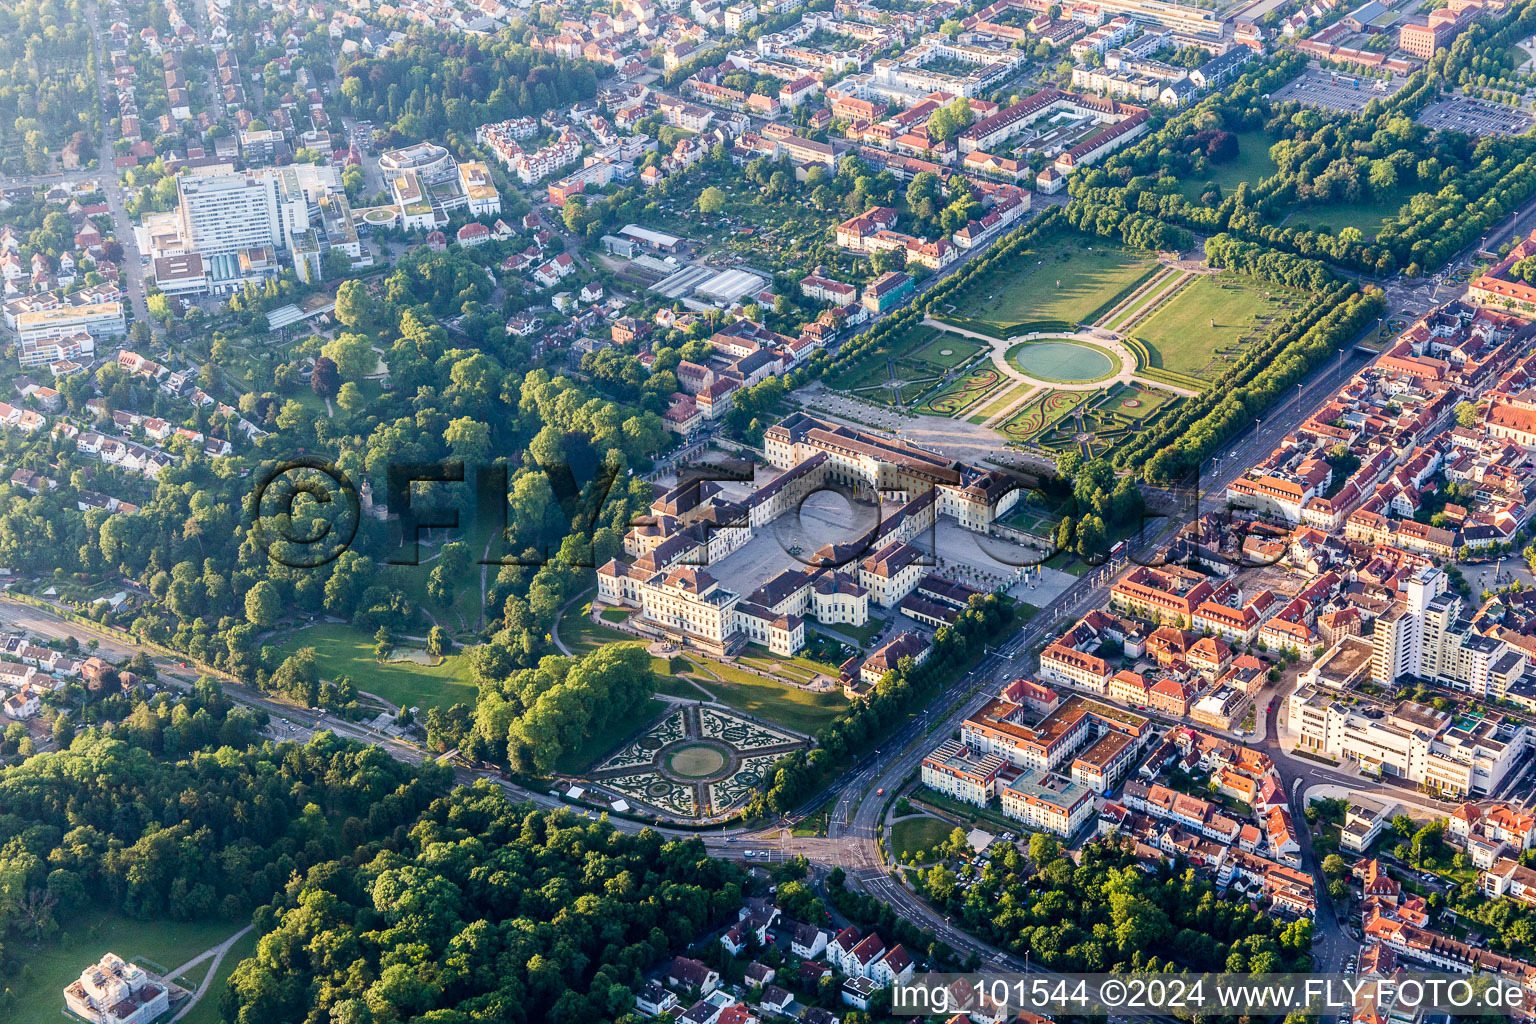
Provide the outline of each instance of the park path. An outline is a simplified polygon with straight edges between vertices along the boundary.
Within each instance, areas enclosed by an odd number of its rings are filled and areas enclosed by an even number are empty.
[[[213,961],[197,989],[171,1020],[169,1024],[175,1024],[188,1014],[206,994],[219,970],[222,961],[232,946],[252,929],[254,925],[248,925],[217,945],[204,952],[167,975],[168,978],[176,978],[211,957]]]
[[[595,593],[595,588],[589,588],[571,599],[561,606],[551,627],[550,637],[559,651],[566,656],[572,656],[573,652],[559,635],[559,624],[568,610],[574,605],[591,594]]]
[[[1014,413],[1040,394],[1040,388],[1026,386],[1023,392],[998,412],[983,421],[982,426],[992,429],[997,429],[1000,424],[1010,418]]]
[[[926,316],[923,325],[986,343],[989,347],[992,364],[1008,378],[1037,387],[1063,391],[1095,392],[1104,390],[1116,383],[1160,389],[1191,398],[1200,393],[1196,390],[1142,377],[1138,372],[1136,357],[1121,342],[1115,333],[1098,329],[1079,330],[1072,332],[1034,333],[1001,339],[952,325]],[[1119,363],[1120,370],[1113,376],[1092,382],[1061,382],[1038,379],[1026,373],[1006,358],[1008,352],[1021,341],[1048,340],[1073,341],[1108,349]]]

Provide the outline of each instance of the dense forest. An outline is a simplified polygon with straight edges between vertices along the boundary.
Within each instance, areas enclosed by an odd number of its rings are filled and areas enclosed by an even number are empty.
[[[436,801],[400,841],[358,850],[355,856],[311,870],[255,915],[264,933],[255,957],[237,967],[222,1006],[225,1019],[243,1024],[295,1021],[359,1024],[414,1020],[443,1024],[612,1021],[628,1016],[641,972],[735,913],[741,902],[743,878],[738,867],[710,858],[699,840],[669,841],[649,829],[637,835],[620,834],[607,824],[512,805],[496,787],[482,782]]]
[[[446,788],[452,773],[435,765],[409,768],[382,752],[319,733],[309,744],[222,745],[222,740],[251,738],[214,684],[205,684],[195,699],[141,705],[112,735],[86,728],[63,751],[41,754],[0,772],[0,960],[9,972],[18,969],[36,943],[48,941],[82,914],[111,911],[142,919],[191,920],[218,917],[238,926],[291,878],[407,825]],[[205,744],[180,758],[156,756],[174,730],[176,747],[201,737]]]
[[[340,93],[346,114],[390,127],[400,141],[440,140],[449,130],[470,136],[483,123],[534,115],[596,96],[597,76],[588,62],[567,60],[500,38],[451,37],[422,32],[392,50],[387,57],[364,57],[342,65]]]
[[[0,121],[7,144],[3,164],[12,174],[39,174],[51,169],[48,156],[80,132],[86,133],[80,152],[83,161],[95,157],[93,136],[99,127],[99,110],[94,79],[91,37],[81,0],[29,0],[0,8]]]
[[[1167,867],[1147,875],[1113,835],[1085,845],[1078,865],[1062,851],[1054,836],[1032,835],[1027,856],[1012,844],[1003,844],[982,867],[978,882],[967,890],[957,885],[956,874],[940,862],[922,874],[922,889],[928,898],[974,933],[1058,971],[1099,972],[1188,968],[1195,971],[1273,973],[1310,968],[1311,922],[1305,919],[1286,924],[1249,905],[1222,900],[1213,881],[1190,868]]]

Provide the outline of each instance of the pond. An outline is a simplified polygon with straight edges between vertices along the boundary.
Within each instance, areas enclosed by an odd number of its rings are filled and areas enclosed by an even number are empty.
[[[1027,374],[1041,380],[1066,382],[1077,381],[1092,381],[1109,376],[1118,370],[1117,362],[1111,354],[1099,348],[1068,341],[1042,341],[1023,344],[1009,354],[1010,359]]]

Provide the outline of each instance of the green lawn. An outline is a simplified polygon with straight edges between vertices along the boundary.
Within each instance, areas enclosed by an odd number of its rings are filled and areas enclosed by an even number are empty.
[[[254,930],[245,935],[232,946],[220,964],[219,969],[203,998],[182,1020],[182,1024],[219,1024],[223,1020],[219,1011],[220,1000],[232,973],[241,961],[254,955],[258,939]]]
[[[219,920],[191,922],[141,921],[114,914],[91,914],[84,919],[64,922],[69,931],[60,942],[44,942],[39,948],[15,950],[28,967],[25,977],[15,973],[7,987],[14,998],[10,1020],[29,1023],[58,1020],[64,1009],[62,989],[79,978],[80,972],[110,952],[153,971],[172,970],[237,932],[245,923]]]
[[[1294,207],[1283,223],[1288,227],[1298,227],[1304,224],[1313,229],[1326,228],[1336,232],[1346,227],[1358,227],[1367,239],[1374,238],[1385,220],[1397,216],[1402,206],[1410,201],[1415,193],[1414,189],[1401,187],[1384,198],[1363,199],[1354,203],[1342,202],[1319,205],[1301,205]]]
[[[559,638],[576,654],[585,654],[607,643],[631,641],[636,641],[636,637],[590,620],[591,602],[579,602],[570,607],[558,622]],[[600,612],[600,617],[608,617]]]
[[[878,634],[885,624],[885,617],[870,614],[864,626],[856,627],[846,623],[829,624],[822,632],[837,638],[849,638],[857,641],[862,645]]]
[[[944,312],[992,327],[1007,335],[1016,325],[1039,321],[1060,321],[1071,325],[1090,321],[1154,272],[1157,264],[1147,256],[1074,232],[1061,232],[1049,237],[1040,247],[1017,254],[996,272],[977,279],[955,297],[953,310]]]
[[[925,854],[935,846],[945,841],[956,826],[949,822],[930,817],[908,817],[895,822],[890,828],[890,843],[893,854],[899,860],[905,860],[910,854]]]
[[[631,613],[627,608],[604,608],[598,615],[606,621],[616,623],[622,623],[626,621]]]
[[[833,721],[847,709],[848,701],[840,691],[813,693],[797,687],[779,684],[715,661],[705,661],[704,666],[708,671],[695,676],[703,687],[713,693],[720,702],[801,733],[812,734]],[[677,688],[667,687],[664,692],[696,697],[698,693],[684,681],[676,680]],[[708,672],[712,672],[721,679],[710,678]]]
[[[755,667],[765,671],[779,671],[791,677],[807,681],[817,675],[829,675],[835,678],[838,674],[838,667],[801,654],[788,657],[781,657],[756,644],[748,644],[740,659]]]
[[[1235,159],[1222,164],[1210,164],[1204,177],[1196,176],[1181,183],[1181,191],[1189,200],[1196,201],[1208,183],[1214,183],[1220,187],[1224,196],[1240,184],[1246,182],[1254,186],[1279,169],[1269,156],[1269,149],[1276,140],[1260,129],[1237,133],[1239,153]]]
[[[1036,385],[1013,381],[1011,377],[1001,390],[996,392],[969,418],[971,422],[982,422],[998,414],[1023,397],[1023,396]]]
[[[984,346],[958,336],[917,323],[889,338],[886,342],[828,379],[828,386],[838,389],[849,390],[875,387],[891,380],[891,367],[895,366],[897,378],[908,381],[926,377],[936,377],[974,357]]]
[[[1135,327],[1132,334],[1147,344],[1155,367],[1191,376],[1211,377],[1225,369],[1226,361],[1217,351],[1234,348],[1240,339],[1255,333],[1285,305],[1265,299],[1266,290],[1288,298],[1293,294],[1283,289],[1227,275],[1216,277],[1202,275]]]
[[[948,332],[935,332],[932,340],[908,353],[905,358],[947,370],[964,364],[981,351],[984,347],[976,342]]]
[[[346,675],[359,690],[372,693],[403,707],[445,707],[461,702],[473,707],[477,696],[477,689],[471,678],[467,661],[462,654],[451,654],[435,667],[402,661],[379,664],[374,657],[374,640],[372,635],[346,624],[322,623],[306,627],[288,636],[278,648],[284,656],[306,646],[314,647],[321,678],[334,680]]]

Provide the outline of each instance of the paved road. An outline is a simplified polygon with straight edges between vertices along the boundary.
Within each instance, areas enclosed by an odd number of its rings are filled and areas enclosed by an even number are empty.
[[[123,248],[124,257],[120,267],[121,281],[136,319],[152,325],[147,306],[143,267],[133,227],[124,207],[124,194],[115,169],[112,130],[111,124],[105,113],[109,93],[108,64],[104,46],[102,20],[95,4],[87,6],[87,20],[91,27],[94,45],[98,90],[102,107],[102,134],[99,156],[99,175],[114,223],[114,231]]]

